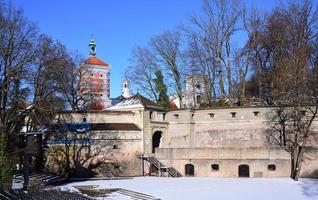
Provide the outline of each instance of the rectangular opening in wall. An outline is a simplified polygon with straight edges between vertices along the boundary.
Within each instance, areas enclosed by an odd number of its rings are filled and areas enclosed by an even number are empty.
[[[236,112],[232,112],[230,113],[233,119],[234,118],[236,117]]]
[[[191,115],[192,119],[194,118],[194,114]]]
[[[174,116],[177,120],[179,118],[179,114],[174,114]]]
[[[151,110],[149,113],[149,118],[152,119],[153,117],[153,112]]]
[[[209,113],[210,118],[214,118],[215,114],[213,113]]]
[[[166,113],[163,113],[162,116],[163,121],[165,121],[166,117]]]
[[[118,145],[113,145],[113,149],[118,149]]]
[[[254,116],[258,116],[260,112],[259,111],[255,111],[253,112]]]

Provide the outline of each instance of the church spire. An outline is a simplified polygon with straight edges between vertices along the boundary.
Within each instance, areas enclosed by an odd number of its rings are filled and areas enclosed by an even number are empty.
[[[91,38],[90,42],[88,46],[89,46],[89,55],[92,56],[96,56],[96,44],[93,38],[93,36],[91,36]]]

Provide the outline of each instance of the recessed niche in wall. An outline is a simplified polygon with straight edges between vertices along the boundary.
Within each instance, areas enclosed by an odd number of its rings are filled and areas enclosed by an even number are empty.
[[[175,118],[178,119],[179,118],[179,114],[174,114]]]
[[[118,149],[118,145],[113,145],[113,149]]]
[[[272,164],[269,164],[268,167],[268,171],[275,171],[276,169],[276,165]]]
[[[230,113],[233,119],[234,118],[236,117],[236,112],[232,112]]]
[[[209,113],[210,118],[214,118],[215,114],[213,113]]]
[[[217,164],[212,164],[211,167],[212,171],[219,171],[219,165]]]
[[[253,112],[254,116],[258,116],[260,112],[259,111],[255,111]]]

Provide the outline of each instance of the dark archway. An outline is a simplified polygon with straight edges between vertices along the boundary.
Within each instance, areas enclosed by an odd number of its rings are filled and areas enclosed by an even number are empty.
[[[194,165],[190,164],[186,164],[185,167],[185,175],[188,176],[194,176]]]
[[[249,166],[245,164],[241,165],[239,165],[238,170],[239,177],[250,177],[249,168]]]
[[[155,148],[158,148],[160,145],[160,141],[162,136],[162,132],[161,131],[157,131],[153,134],[152,139],[152,153],[155,153]]]

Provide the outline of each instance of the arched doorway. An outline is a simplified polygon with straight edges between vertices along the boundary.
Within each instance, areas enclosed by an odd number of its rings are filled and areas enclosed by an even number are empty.
[[[245,164],[241,164],[243,165],[239,165],[238,169],[238,173],[239,177],[250,177],[249,170],[249,166]]]
[[[185,175],[188,176],[194,176],[194,165],[190,164],[186,164],[185,167]]]
[[[154,132],[154,133],[152,137],[152,153],[155,153],[155,148],[158,148],[160,145],[160,141],[162,136],[162,132],[161,131],[158,131]]]

